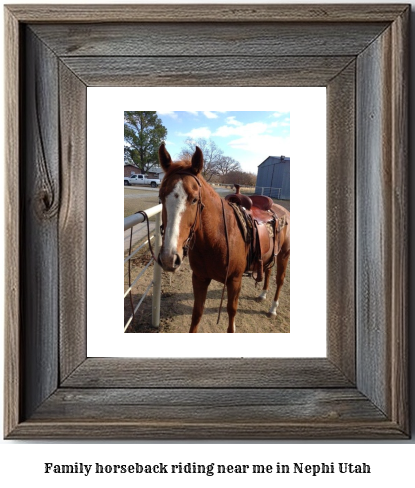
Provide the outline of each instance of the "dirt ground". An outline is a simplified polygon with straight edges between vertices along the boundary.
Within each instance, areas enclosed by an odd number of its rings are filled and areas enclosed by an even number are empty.
[[[152,294],[151,290],[142,303],[136,314],[135,318],[127,329],[127,333],[187,333],[189,330],[193,305],[193,297],[191,271],[188,260],[186,258],[180,269],[175,274],[162,272],[162,290],[160,328],[156,329],[151,326],[152,302]],[[236,320],[236,333],[290,333],[290,264],[288,264],[286,277],[279,301],[279,306],[276,318],[269,318],[267,314],[275,293],[275,266],[273,269],[267,301],[257,302],[256,297],[261,293],[263,282],[255,286],[255,281],[251,278],[244,276]],[[226,333],[228,322],[226,308],[226,291],[219,324],[217,324],[218,313],[223,284],[212,281],[209,288],[203,316],[198,331],[204,333]],[[144,291],[151,282],[153,273],[153,265],[151,265],[133,289],[133,304],[138,303]],[[133,280],[151,258],[147,249],[132,260],[131,275]],[[131,305],[130,300],[127,296],[124,307],[125,324],[131,314]],[[125,266],[125,290],[128,286],[128,270]],[[279,201],[278,203],[289,209],[289,202]]]

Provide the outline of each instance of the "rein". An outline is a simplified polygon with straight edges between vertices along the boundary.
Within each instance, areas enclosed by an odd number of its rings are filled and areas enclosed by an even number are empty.
[[[224,296],[225,289],[228,277],[229,266],[230,260],[230,251],[229,246],[228,233],[226,219],[223,199],[221,199],[222,208],[222,212],[224,223],[225,235],[227,247],[227,258],[226,275],[222,292],[220,305],[218,313],[217,324],[219,324],[222,307]]]
[[[183,246],[183,257],[186,257],[194,239],[198,219],[201,224],[201,213],[205,206],[202,201],[202,196],[201,191],[202,185],[197,176],[190,172],[184,171],[179,171],[173,174],[187,175],[190,176],[195,180],[199,187],[199,196],[197,204],[198,205],[195,220],[190,230],[190,233]],[[217,323],[218,325],[220,319],[225,289],[228,277],[230,258],[230,254],[228,234],[224,204],[223,199],[221,199],[223,220],[224,222],[225,235],[227,248],[227,256],[226,275],[222,292],[220,305],[218,313]],[[148,241],[151,254],[155,261],[158,261],[153,252],[150,239],[149,221],[145,212],[137,212],[143,214],[147,221]],[[162,223],[160,227],[162,236],[164,233],[164,227]]]
[[[200,181],[193,173],[185,171],[179,171],[174,174],[187,175],[193,177],[196,182],[199,186],[198,208],[195,219],[190,231],[189,236],[185,242],[183,248],[183,255],[184,257],[188,255],[188,250],[191,245],[194,238],[198,217],[199,215],[199,222],[201,222],[201,213],[204,207],[201,196],[201,191],[202,185]],[[221,300],[218,313],[217,324],[219,323],[220,319],[225,289],[228,277],[230,259],[230,255],[228,235],[224,204],[223,199],[221,199],[223,220],[224,222],[225,235],[227,248],[227,256],[226,275],[222,292]]]
[[[137,214],[142,214],[147,223],[147,230],[149,249],[152,257],[157,263],[157,259],[153,251],[152,245],[151,242],[150,232],[149,219],[146,212],[144,211],[138,211]]]
[[[180,171],[174,174],[182,174],[192,176],[195,180],[199,186],[199,191],[198,206],[196,214],[195,220],[190,230],[189,236],[186,240],[183,247],[183,257],[186,257],[188,255],[188,251],[195,234],[198,217],[199,215],[199,221],[201,221],[201,213],[204,207],[201,197],[201,188],[202,186],[198,178],[193,174],[189,172],[184,171]],[[136,214],[142,214],[147,223],[147,231],[149,247],[150,252],[153,259],[158,263],[158,259],[155,255],[152,246],[150,236],[150,231],[149,220],[147,215],[145,211],[140,211]],[[161,235],[164,235],[164,228],[163,223],[160,228]]]

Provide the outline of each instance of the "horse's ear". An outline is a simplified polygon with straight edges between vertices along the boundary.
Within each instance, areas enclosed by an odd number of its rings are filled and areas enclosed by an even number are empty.
[[[192,157],[192,171],[197,175],[202,171],[203,167],[203,154],[201,150],[197,145],[196,148],[195,152]]]
[[[170,155],[166,149],[164,144],[163,142],[160,146],[159,151],[159,159],[161,167],[166,171],[167,171],[172,163],[172,160]]]

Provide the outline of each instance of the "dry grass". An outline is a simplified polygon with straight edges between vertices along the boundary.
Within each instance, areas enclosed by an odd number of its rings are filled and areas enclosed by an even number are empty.
[[[158,192],[154,191],[150,191],[141,189],[133,189],[126,187],[128,188],[124,188],[124,218],[135,213],[140,210],[145,210],[149,208],[159,204]]]

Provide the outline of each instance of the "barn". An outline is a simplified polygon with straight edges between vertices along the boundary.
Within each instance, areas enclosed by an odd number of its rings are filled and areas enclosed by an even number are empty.
[[[258,166],[258,169],[255,193],[270,196],[270,197],[285,200],[290,200],[290,158],[285,156],[270,156]]]

